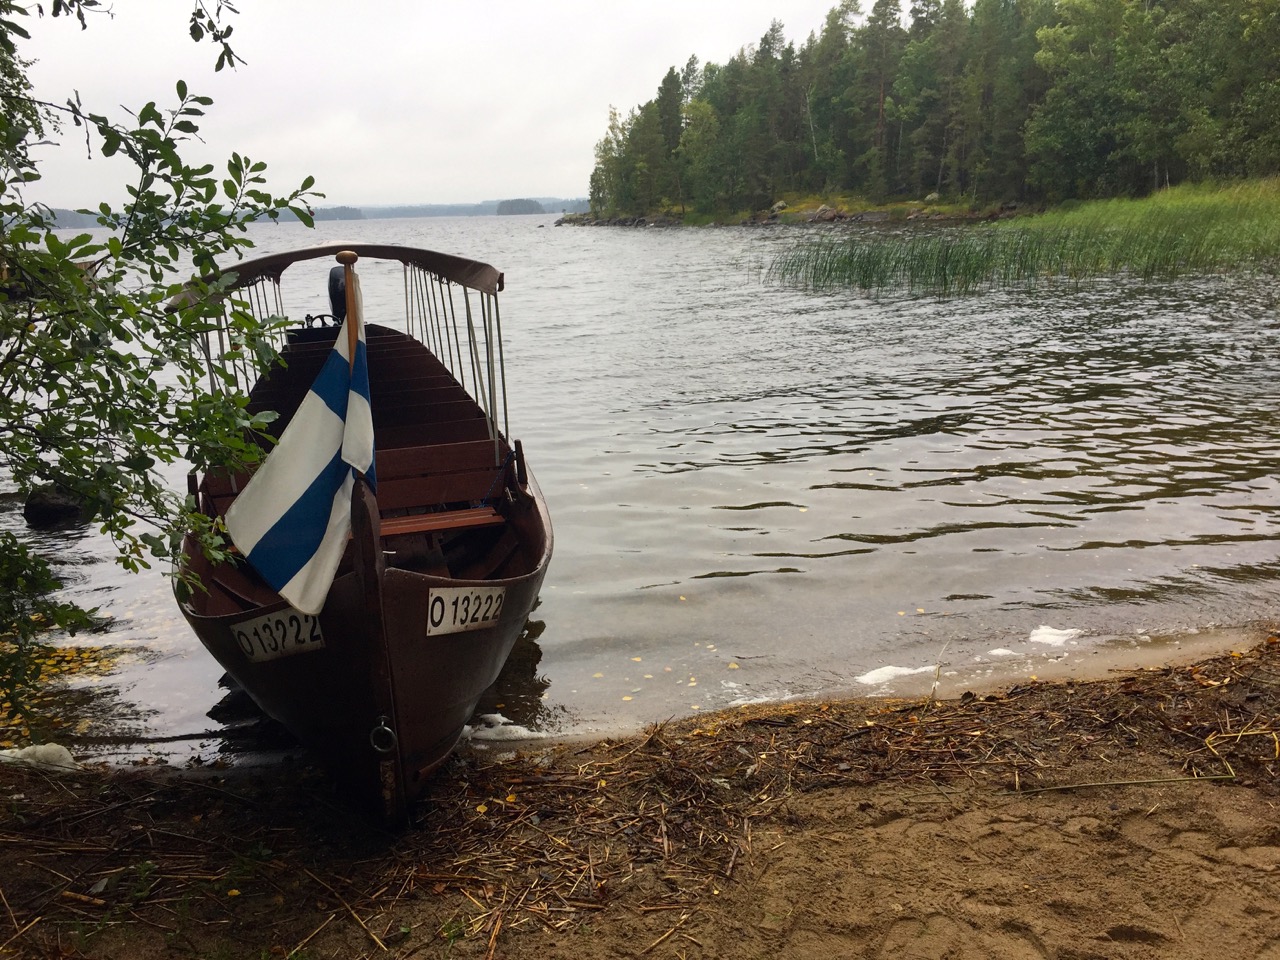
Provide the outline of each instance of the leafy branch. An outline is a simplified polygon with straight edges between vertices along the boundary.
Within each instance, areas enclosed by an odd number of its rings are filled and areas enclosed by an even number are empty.
[[[261,458],[258,437],[268,417],[247,412],[244,398],[230,389],[232,373],[211,365],[202,340],[224,325],[250,361],[265,362],[272,329],[235,303],[221,304],[224,283],[188,278],[213,275],[252,247],[248,225],[291,211],[306,224],[311,224],[312,178],[283,194],[267,187],[264,163],[232,152],[220,174],[212,164],[190,164],[182,156],[212,101],[177,81],[173,108],[150,101],[121,122],[86,108],[77,92],[60,105],[33,95],[18,44],[28,36],[19,22],[29,9],[10,0],[0,2],[0,237],[0,471],[24,490],[52,485],[77,499],[89,519],[114,541],[120,565],[133,571],[176,557],[185,530],[212,556],[223,556],[227,546],[219,529],[172,487],[173,473],[180,469],[240,468]],[[48,563],[8,533],[0,541],[0,694],[12,702],[17,688],[39,676],[31,656],[45,627],[79,629],[91,623],[91,613],[50,596],[57,582]],[[83,130],[90,156],[125,158],[134,170],[124,204],[103,203],[90,212],[102,230],[67,236],[48,207],[24,200],[24,189],[42,178],[29,147],[63,123]],[[215,70],[241,62],[228,45],[233,30],[221,20],[236,9],[224,0],[196,0],[189,25],[193,40],[213,42],[220,50]],[[53,0],[50,15],[72,17],[85,29],[92,13],[107,13],[96,0]],[[205,296],[174,299],[189,281]]]

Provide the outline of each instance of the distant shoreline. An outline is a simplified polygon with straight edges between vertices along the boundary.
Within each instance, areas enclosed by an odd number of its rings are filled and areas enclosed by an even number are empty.
[[[498,200],[487,200],[475,203],[382,205],[317,207],[314,211],[314,220],[321,221],[470,216],[516,216],[521,215],[572,214],[584,212],[588,209],[588,201],[584,198],[535,197]],[[97,213],[88,209],[76,210],[54,207],[51,211],[58,228],[93,228],[99,226]],[[297,222],[297,217],[287,210],[280,212],[279,221]]]

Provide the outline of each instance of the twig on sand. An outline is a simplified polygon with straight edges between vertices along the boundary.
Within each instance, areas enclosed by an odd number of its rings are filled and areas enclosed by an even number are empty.
[[[1131,780],[1083,782],[1046,786],[1036,788],[1005,791],[1009,795],[1027,795],[1047,792],[1099,787],[1135,786],[1193,782],[1232,780],[1238,779],[1234,774],[1213,775],[1169,778],[1158,778]]]
[[[674,926],[643,950],[641,951],[641,955],[647,954],[674,934],[692,915],[692,911],[682,915]]]
[[[20,938],[43,918],[37,915],[7,940],[0,945],[0,953],[4,952],[9,946]]]
[[[337,913],[331,913],[324,921],[295,947],[287,956],[292,957],[296,955],[316,936],[331,922],[336,918]]]
[[[386,952],[387,948],[381,939],[367,926],[365,922],[342,896],[330,885],[315,875],[310,869],[303,867],[303,871],[315,881],[331,893],[343,906],[357,923],[368,935],[381,950]]]
[[[494,913],[487,949],[485,956],[485,960],[494,960],[499,932],[503,923],[503,911],[498,908]]]

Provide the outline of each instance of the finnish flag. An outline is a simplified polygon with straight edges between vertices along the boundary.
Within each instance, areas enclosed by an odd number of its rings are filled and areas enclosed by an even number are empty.
[[[232,541],[258,573],[298,611],[315,615],[322,610],[350,534],[352,493],[358,473],[374,486],[374,438],[369,396],[367,358],[358,277],[350,271],[355,309],[349,312],[322,369],[274,448],[226,513],[225,524]],[[352,323],[358,328],[354,364],[351,360],[348,329]]]

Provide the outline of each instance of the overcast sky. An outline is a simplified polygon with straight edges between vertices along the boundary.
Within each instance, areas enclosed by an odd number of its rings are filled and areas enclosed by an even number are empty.
[[[200,158],[222,164],[233,150],[268,163],[269,185],[280,193],[312,174],[327,197],[320,205],[463,202],[533,196],[586,196],[595,144],[605,132],[610,104],[624,113],[654,96],[665,71],[696,54],[701,62],[724,63],[742,47],[757,42],[776,18],[797,46],[820,28],[837,0],[647,0],[643,3],[602,0],[471,0],[467,3],[310,0],[238,0],[232,46],[247,63],[214,74],[215,46],[191,41],[186,30],[191,4],[182,0],[114,0],[114,17],[92,16],[87,32],[67,18],[27,18],[32,40],[19,48],[22,55],[38,61],[29,73],[40,97],[60,103],[78,89],[87,108],[116,115],[154,99],[162,110],[173,105],[175,80],[216,100],[202,126]],[[64,130],[60,146],[40,149],[44,181],[30,189],[27,198],[70,208],[123,199],[126,171],[100,158],[86,163],[83,138]]]

